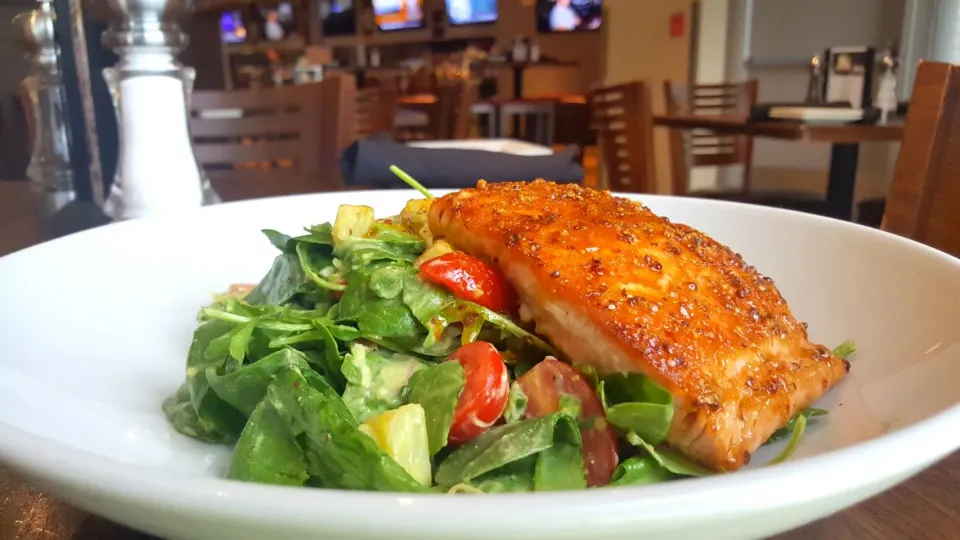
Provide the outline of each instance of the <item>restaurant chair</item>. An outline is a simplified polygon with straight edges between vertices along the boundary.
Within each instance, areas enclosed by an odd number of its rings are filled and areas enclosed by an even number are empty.
[[[960,66],[934,62],[921,62],[917,70],[898,158],[881,227],[889,232],[913,239],[955,256],[960,256],[960,163],[957,150],[960,146]]]
[[[554,139],[557,101],[553,99],[510,99],[497,102],[499,113],[499,137],[518,139],[549,147],[553,145]]]
[[[597,141],[601,150],[601,157],[609,188],[615,191],[650,193],[656,192],[656,181],[654,164],[653,119],[649,88],[644,82],[638,81],[619,85],[594,88],[589,94],[588,100],[590,108],[591,126],[596,132]]]
[[[352,78],[332,77],[321,82],[292,86],[235,91],[198,91],[193,93],[190,105],[190,130],[197,161],[223,200],[235,200],[287,194],[337,190],[342,188],[339,170],[339,158],[343,149],[353,141],[356,91]]]
[[[740,165],[743,169],[741,187],[736,192],[743,194],[750,193],[750,177],[753,148],[753,138],[748,136],[736,136],[720,134],[706,130],[670,130],[672,192],[676,195],[685,195],[689,193],[690,170],[695,167],[709,167]],[[740,83],[710,84],[697,84],[679,83],[669,80],[664,82],[664,92],[667,115],[727,115],[748,118],[757,97],[757,83],[755,79]]]
[[[354,139],[363,139],[374,133],[390,133],[394,131],[397,107],[398,91],[390,86],[375,86],[357,90]]]
[[[733,201],[789,209],[821,215],[830,215],[828,203],[824,197],[813,193],[785,190],[754,190],[751,181],[753,137],[721,134],[707,130],[690,130],[670,129],[671,185],[673,194]],[[739,83],[709,84],[699,85],[664,81],[664,92],[667,116],[693,115],[730,116],[748,119],[757,98],[757,81],[751,80]],[[742,165],[742,180],[739,188],[731,190],[722,188],[691,191],[689,186],[690,172],[693,167]]]
[[[470,80],[454,80],[438,84],[435,95],[436,99],[430,102],[418,105],[417,109],[425,111],[428,116],[428,122],[422,126],[407,126],[396,130],[397,139],[404,141],[421,140],[444,140],[469,138],[471,125],[471,108],[477,97],[477,83]],[[410,106],[405,103],[404,107]]]

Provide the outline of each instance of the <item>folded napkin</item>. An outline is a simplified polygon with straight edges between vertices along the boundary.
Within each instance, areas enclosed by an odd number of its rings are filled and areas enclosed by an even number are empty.
[[[389,188],[407,187],[388,169],[392,165],[396,165],[428,188],[462,188],[474,186],[480,178],[490,182],[533,180],[540,178],[561,183],[582,182],[585,173],[575,159],[578,149],[574,146],[548,156],[524,156],[479,150],[418,148],[376,137],[370,139],[357,141],[343,153],[340,160],[342,177],[346,186]]]
[[[794,107],[801,108],[805,107],[820,108],[831,108],[846,109],[851,108],[850,102],[833,102],[814,104],[802,102],[789,102],[767,103],[757,104],[751,107],[749,120],[761,122],[773,121],[796,122],[797,120],[774,118],[770,117],[770,110],[779,107]],[[851,123],[858,124],[874,124],[879,120],[880,114],[879,108],[871,107],[863,108],[863,115],[862,119]]]

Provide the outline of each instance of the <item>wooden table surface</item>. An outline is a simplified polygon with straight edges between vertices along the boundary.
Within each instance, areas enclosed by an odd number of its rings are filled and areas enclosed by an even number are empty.
[[[777,540],[831,540],[960,539],[960,453],[955,453],[943,461],[890,491],[833,516],[776,537]],[[152,538],[105,520],[68,505],[38,491],[20,480],[11,472],[0,467],[0,540],[148,540]],[[0,256],[29,246],[52,236],[68,232],[71,223],[82,228],[100,219],[92,205],[80,205],[72,209],[74,213],[59,220],[39,220],[32,215],[29,193],[25,183],[0,182]],[[642,531],[638,531],[638,538],[642,538]]]
[[[748,122],[745,117],[717,115],[656,115],[653,123],[658,126],[686,129],[707,129],[720,133],[750,135],[761,137],[807,142],[818,142],[838,144],[851,144],[871,142],[891,142],[901,140],[904,127],[903,122],[896,122],[885,125],[849,124],[829,125],[804,124],[797,122]]]

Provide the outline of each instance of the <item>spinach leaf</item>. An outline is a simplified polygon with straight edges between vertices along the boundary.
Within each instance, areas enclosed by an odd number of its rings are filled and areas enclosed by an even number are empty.
[[[500,475],[486,475],[472,481],[467,485],[481,493],[510,493],[529,492],[534,491],[534,486],[533,479],[530,475],[516,474],[504,474]]]
[[[632,485],[643,485],[657,483],[673,479],[675,476],[662,466],[651,456],[634,456],[620,463],[615,470],[609,485],[614,487]]]
[[[426,328],[430,328],[431,322],[443,306],[454,298],[451,294],[441,288],[425,282],[413,273],[408,277],[404,287],[402,300],[411,311],[416,319]]]
[[[214,367],[207,368],[207,379],[211,388],[221,399],[246,415],[250,415],[262,400],[268,387],[277,373],[291,366],[300,369],[304,369],[308,367],[307,359],[304,354],[293,349],[288,348],[276,352],[251,364],[242,367],[231,373],[224,375],[218,374]]]
[[[436,484],[448,487],[467,482],[484,474],[532,455],[539,454],[556,444],[576,446],[579,454],[579,430],[574,419],[564,413],[554,413],[542,417],[524,420],[496,427],[466,443],[447,457],[439,466],[435,475]],[[564,449],[556,455],[551,455],[547,459],[549,465],[557,464],[562,468],[555,473],[544,470],[541,474],[541,483],[546,487],[571,484],[573,475],[569,473],[573,468],[568,460],[573,457]],[[582,456],[579,456],[579,469],[583,468]],[[586,487],[585,477],[581,487]]]
[[[292,251],[291,246],[291,237],[287,235],[271,229],[262,229],[262,233],[267,237],[271,244],[279,250],[286,253]]]
[[[392,264],[386,264],[378,267],[370,273],[369,282],[370,291],[378,297],[384,299],[391,300],[398,297],[404,290],[404,285],[408,278],[415,276],[413,267],[408,265]]]
[[[401,392],[407,384],[413,374],[425,365],[418,359],[407,355],[390,355],[386,352],[376,351],[355,343],[344,359],[341,370],[346,382],[346,387],[343,393],[343,402],[354,416],[361,422],[371,417],[399,406],[402,402]]]
[[[447,445],[449,432],[452,423],[454,412],[465,383],[463,367],[459,362],[445,362],[416,371],[410,378],[406,391],[406,403],[420,403],[425,413],[430,455],[434,455]]]
[[[362,333],[366,336],[393,337],[418,337],[422,335],[421,327],[410,311],[400,298],[385,299],[378,296],[371,288],[370,274],[360,271],[353,271],[347,277],[348,285],[340,301],[338,319],[343,320],[355,320]]]
[[[555,356],[560,355],[551,345],[537,336],[523,329],[507,317],[472,302],[461,300],[453,300],[444,305],[437,314],[430,322],[428,340],[440,336],[445,329],[450,325],[457,322],[462,323],[464,328],[462,338],[463,345],[475,341],[484,323],[488,324],[527,343]]]
[[[245,422],[245,417],[224,401],[212,391],[207,380],[207,368],[221,368],[225,363],[225,358],[207,358],[205,352],[211,341],[229,331],[234,325],[220,321],[208,321],[200,325],[195,331],[188,354],[186,383],[189,389],[190,399],[203,428],[202,432],[220,434],[224,439],[233,440],[239,435]]]
[[[176,431],[193,438],[212,443],[229,443],[233,441],[233,436],[220,432],[201,421],[190,399],[190,391],[188,383],[184,383],[175,393],[163,402],[162,408],[167,419]]]
[[[768,444],[779,441],[789,436],[794,432],[794,428],[798,419],[801,417],[805,417],[805,419],[827,415],[828,411],[816,408],[809,408],[799,413],[790,420],[781,428],[773,433],[769,439],[763,444]]]
[[[232,455],[228,475],[231,479],[271,484],[302,486],[308,478],[306,458],[294,436],[272,404],[264,399],[255,409],[242,432]]]
[[[626,437],[628,442],[633,445],[643,448],[647,453],[651,457],[662,467],[671,473],[683,476],[705,476],[713,474],[711,471],[695,463],[678,453],[670,449],[664,447],[656,448],[645,441],[635,433],[629,432]]]
[[[310,237],[316,241],[315,243],[320,243],[332,246],[333,242],[332,233],[333,227],[332,223],[329,222],[318,225],[314,225],[306,229]]]
[[[418,236],[408,232],[396,226],[377,221],[373,225],[370,237],[383,242],[404,247],[402,248],[416,254],[422,253],[426,247],[423,240]]]
[[[515,381],[511,386],[507,404],[504,413],[504,420],[509,424],[519,421],[522,417],[526,409],[528,403],[528,399],[522,387]]]
[[[580,431],[576,421],[565,421],[556,423],[554,430],[554,444],[541,452],[538,456],[534,477],[534,491],[550,491],[585,489],[587,484]],[[561,413],[561,418],[565,417],[572,420],[578,416]],[[577,414],[579,414],[579,400],[577,400]]]
[[[855,342],[852,340],[846,340],[832,350],[833,354],[841,358],[847,359],[855,353],[857,349]]]
[[[279,305],[289,302],[297,293],[306,278],[297,256],[292,253],[284,253],[276,257],[270,269],[264,278],[259,282],[257,286],[244,297],[244,301],[252,305]]]
[[[357,422],[335,391],[320,377],[309,372],[299,373],[292,368],[279,373],[267,393],[267,397],[297,438],[302,436],[308,460],[308,471],[317,477],[323,486],[331,488],[382,491],[421,492],[427,490],[415,480],[392,458],[381,450],[374,439],[358,430]]]
[[[606,418],[608,422],[624,431],[633,432],[651,444],[660,444],[667,437],[673,417],[674,408],[671,394],[644,375],[637,373],[611,375],[603,378],[598,385],[598,393],[604,405]]]

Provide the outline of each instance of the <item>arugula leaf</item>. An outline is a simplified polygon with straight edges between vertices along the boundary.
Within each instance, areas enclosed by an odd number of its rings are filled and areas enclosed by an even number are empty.
[[[827,415],[828,411],[816,408],[808,408],[796,415],[781,428],[773,433],[769,439],[763,444],[768,444],[779,441],[789,436],[793,433],[797,421],[800,417],[804,417],[806,424],[806,419]]]
[[[340,291],[345,290],[346,286],[334,280],[329,280],[320,276],[324,269],[332,266],[332,258],[329,257],[324,250],[313,249],[309,243],[297,243],[295,249],[298,261],[306,278],[322,288],[335,291]]]
[[[634,456],[620,463],[615,470],[612,477],[609,485],[615,487],[631,485],[643,485],[657,483],[673,479],[675,476],[662,466],[651,456]]]
[[[269,401],[263,400],[255,409],[242,432],[232,455],[227,477],[237,480],[282,485],[302,486],[308,478],[306,458],[303,451],[277,411]]]
[[[422,335],[421,327],[408,308],[400,298],[385,299],[380,297],[371,290],[370,275],[361,271],[353,271],[347,277],[348,285],[339,304],[338,320],[355,320],[363,336],[396,337],[416,338]]]
[[[507,404],[503,415],[505,421],[509,424],[519,421],[522,417],[526,409],[528,403],[528,399],[522,387],[516,382],[511,384]]]
[[[293,349],[283,349],[253,363],[242,367],[231,373],[223,375],[219,374],[214,367],[207,368],[207,380],[211,388],[221,399],[246,415],[250,415],[262,400],[268,387],[277,373],[291,366],[300,369],[304,369],[308,367],[307,359],[304,354]]]
[[[164,413],[169,422],[178,432],[193,438],[207,442],[224,444],[233,442],[233,436],[221,432],[201,421],[191,401],[189,383],[184,383],[175,393],[164,401],[162,407]]]
[[[635,433],[645,440],[655,445],[664,441],[669,431],[673,416],[674,408],[671,394],[644,375],[637,373],[611,375],[603,378],[598,385],[598,394],[604,405],[606,418],[609,423],[624,431]]]
[[[229,355],[238,362],[242,363],[247,354],[256,326],[256,319],[239,327],[232,333],[229,344]]]
[[[832,350],[833,354],[841,358],[847,359],[855,353],[857,349],[855,342],[852,340],[846,340]]]
[[[642,447],[647,453],[651,457],[662,467],[671,473],[683,476],[705,476],[713,474],[711,471],[695,463],[678,453],[670,449],[664,447],[656,448],[645,441],[635,433],[629,432],[626,437],[628,442],[632,445]]]
[[[329,222],[311,226],[306,229],[313,243],[318,243],[333,246],[333,237],[332,232],[333,228],[333,224]]]
[[[381,450],[374,439],[358,430],[358,423],[332,388],[320,377],[307,371],[299,373],[292,368],[280,372],[267,392],[267,398],[305,448],[308,461],[308,472],[317,477],[323,486],[331,488],[382,491],[422,492],[428,490],[415,480],[392,458]]]
[[[364,238],[354,238],[336,247],[333,253],[340,258],[343,265],[349,270],[354,270],[368,266],[372,263],[380,261],[387,261],[404,262],[412,264],[423,251],[423,244],[412,245],[405,243],[392,243],[376,239]]]
[[[472,302],[458,299],[451,301],[444,305],[430,323],[428,339],[440,336],[445,329],[450,325],[458,322],[463,324],[464,328],[462,340],[464,345],[475,341],[483,324],[487,323],[510,335],[519,338],[523,341],[555,356],[560,355],[551,345],[535,335],[523,329],[507,317]]]
[[[252,305],[279,305],[289,302],[299,291],[306,278],[297,256],[292,253],[284,253],[276,257],[270,269],[253,290],[244,297],[245,302]]]
[[[407,384],[413,374],[425,365],[418,359],[407,355],[389,355],[384,352],[376,351],[355,343],[344,359],[341,371],[346,380],[346,387],[343,393],[343,402],[354,416],[361,422],[371,417],[399,406],[402,402],[401,392]]]
[[[435,475],[436,484],[448,487],[467,482],[479,476],[530,456],[541,453],[557,444],[563,448],[545,458],[550,464],[559,467],[556,473],[543,470],[540,476],[540,484],[545,487],[571,486],[575,476],[571,471],[578,465],[582,471],[583,466],[578,427],[575,419],[564,413],[555,413],[537,418],[529,419],[496,427],[466,443],[451,454],[439,465]],[[577,446],[579,463],[571,463],[572,454],[564,445]],[[585,475],[581,487],[586,487]]]
[[[406,403],[419,403],[425,412],[430,455],[434,455],[447,445],[449,432],[460,394],[465,384],[463,366],[458,362],[446,362],[417,370],[411,377],[406,389]]]
[[[791,436],[786,446],[781,453],[768,463],[768,465],[772,465],[780,463],[787,460],[792,455],[799,443],[805,431],[807,423],[807,417],[802,414],[795,418],[795,422],[792,428]]]

